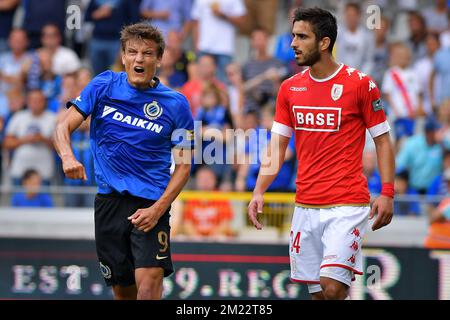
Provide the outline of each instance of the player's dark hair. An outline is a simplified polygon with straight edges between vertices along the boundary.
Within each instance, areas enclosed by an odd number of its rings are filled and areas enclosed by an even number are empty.
[[[126,26],[122,29],[120,38],[122,49],[124,52],[126,44],[129,40],[135,39],[142,40],[151,40],[155,42],[158,46],[158,50],[157,54],[160,59],[164,52],[165,46],[165,42],[162,34],[157,28],[152,26],[147,23],[140,22],[138,23]]]
[[[330,44],[328,48],[329,52],[332,52],[337,36],[337,24],[336,19],[329,11],[316,7],[312,8],[299,8],[295,11],[294,16],[293,23],[298,21],[302,21],[309,22],[312,26],[313,33],[315,34],[317,41],[319,41],[326,37],[330,38]]]

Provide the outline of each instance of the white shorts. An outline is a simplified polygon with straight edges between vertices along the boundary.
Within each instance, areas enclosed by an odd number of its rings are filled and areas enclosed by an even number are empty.
[[[340,206],[329,208],[305,208],[296,206],[293,216],[289,247],[290,253],[291,275],[292,281],[308,284],[309,292],[313,293],[321,291],[320,282],[320,277],[326,277],[331,278],[350,286],[355,274],[362,275],[362,256],[361,245],[367,227],[370,210],[369,206],[358,207],[350,206]]]

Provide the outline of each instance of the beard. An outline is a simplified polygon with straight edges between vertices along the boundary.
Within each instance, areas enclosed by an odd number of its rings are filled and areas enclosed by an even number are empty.
[[[298,66],[311,66],[315,64],[319,61],[320,61],[321,57],[320,50],[319,52],[318,48],[314,48],[314,50],[307,54],[303,52],[302,51],[303,58],[302,60],[296,59],[296,62]]]

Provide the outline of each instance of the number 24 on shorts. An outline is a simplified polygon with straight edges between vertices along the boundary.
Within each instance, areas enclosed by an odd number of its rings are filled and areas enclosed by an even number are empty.
[[[301,232],[297,232],[295,235],[295,239],[294,237],[294,233],[291,229],[290,235],[292,243],[291,250],[292,253],[295,250],[297,254],[300,252],[300,240]],[[293,239],[295,240],[292,240]]]

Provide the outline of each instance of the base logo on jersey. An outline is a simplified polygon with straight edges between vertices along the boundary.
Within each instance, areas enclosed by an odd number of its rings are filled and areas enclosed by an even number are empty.
[[[160,117],[163,111],[162,107],[159,105],[157,101],[151,101],[153,102],[144,105],[144,113],[145,117],[151,120],[154,120]]]
[[[106,265],[101,262],[100,263],[100,269],[102,276],[106,279],[110,279],[112,275],[112,273],[110,267]]]
[[[335,107],[322,107],[300,106],[293,106],[294,117],[296,121],[295,124],[295,129],[298,130],[313,131],[330,132],[339,131],[341,120],[341,108]]]
[[[334,84],[331,91],[331,95],[333,100],[336,101],[342,96],[343,90],[343,85],[341,84]]]

